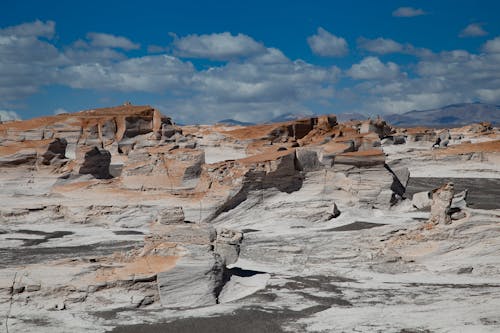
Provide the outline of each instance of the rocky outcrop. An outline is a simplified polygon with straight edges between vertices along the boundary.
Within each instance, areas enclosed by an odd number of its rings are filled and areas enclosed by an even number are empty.
[[[333,203],[326,213],[323,216],[323,221],[328,221],[336,218],[340,216],[341,214],[341,212],[338,208],[338,207],[336,203]]]
[[[447,224],[451,223],[450,209],[454,194],[454,187],[453,183],[448,183],[437,189],[433,190],[432,195],[431,214],[429,222],[433,224]]]
[[[64,159],[66,151],[67,143],[66,139],[62,138],[57,138],[51,142],[48,147],[46,152],[42,155],[42,164],[47,165],[53,164],[55,159]]]
[[[95,147],[82,147],[79,154],[84,156],[79,158],[82,162],[77,173],[82,174],[90,174],[98,179],[106,179],[111,177],[109,170],[111,161],[111,156],[110,152],[104,149],[100,149],[94,146]]]
[[[240,243],[243,237],[242,233],[223,228],[217,232],[213,227],[206,225],[196,225],[194,226],[171,226],[167,229],[161,225],[151,229],[155,236],[155,247],[160,248],[162,242],[176,242],[177,246],[181,248],[182,256],[177,262],[175,267],[166,271],[158,273],[157,280],[161,304],[168,308],[190,308],[211,305],[219,303],[218,297],[227,280],[226,265],[234,263],[238,259]]]
[[[360,126],[359,131],[361,134],[366,134],[372,132],[376,133],[381,139],[388,136],[392,133],[392,128],[383,120],[379,118],[380,119],[373,120],[369,120],[362,122]]]
[[[141,190],[153,189],[174,190],[195,187],[200,176],[205,159],[203,150],[194,149],[182,149],[169,144],[156,147],[148,147],[144,149],[135,149],[128,155],[128,159],[124,164],[122,172],[122,183],[125,188],[132,189],[143,189]]]
[[[447,147],[451,139],[451,135],[449,130],[444,130],[440,132],[439,132],[437,136],[436,140],[433,146],[433,147],[442,148]]]
[[[221,228],[221,229],[217,231],[217,237],[215,241],[215,252],[223,259],[225,264],[228,265],[235,263],[237,261],[240,251],[240,245],[243,239],[243,233],[225,228]]]
[[[205,306],[217,304],[218,291],[222,289],[224,278],[224,267],[221,257],[215,254],[201,249],[192,254],[188,257],[179,260],[174,268],[168,271],[159,273],[157,280],[160,296],[160,300],[162,305],[167,308],[189,308]]]

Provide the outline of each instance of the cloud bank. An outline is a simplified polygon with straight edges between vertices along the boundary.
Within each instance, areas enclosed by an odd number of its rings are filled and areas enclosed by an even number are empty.
[[[157,47],[154,53],[129,53],[142,50],[140,44],[126,37],[100,32],[90,33],[66,46],[59,46],[52,39],[56,34],[54,21],[35,21],[0,29],[0,109],[13,111],[12,105],[52,85],[110,93],[145,93],[156,97],[156,105],[180,122],[213,122],[225,118],[233,118],[243,121],[264,121],[285,113],[335,112],[360,110],[371,113],[403,112],[414,109],[426,109],[453,103],[479,100],[490,103],[500,103],[500,35],[485,41],[477,53],[458,50],[435,52],[383,37],[371,39],[359,37],[356,44],[362,55],[346,65],[316,65],[300,59],[290,59],[280,49],[266,45],[245,34],[232,34],[228,32],[199,35],[176,36],[170,44]],[[327,57],[338,57],[348,54],[349,48],[346,40],[319,27],[316,33],[304,40],[316,55]],[[414,60],[404,64],[384,60],[385,56],[398,53],[410,55]],[[20,116],[12,111],[2,111],[2,117],[12,119]],[[204,59],[206,65],[198,68],[191,59]]]

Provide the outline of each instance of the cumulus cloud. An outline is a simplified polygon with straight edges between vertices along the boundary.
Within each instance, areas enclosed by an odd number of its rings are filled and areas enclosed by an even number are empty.
[[[117,48],[125,50],[132,50],[140,48],[140,44],[133,43],[131,40],[125,37],[121,36],[111,35],[113,34],[91,32],[86,35],[92,46],[108,48]]]
[[[403,75],[391,80],[366,80],[351,89],[354,95],[352,99],[362,101],[362,108],[378,113],[399,113],[417,109],[427,109],[440,107],[444,105],[461,102],[471,102],[477,100],[488,103],[500,103],[500,57],[498,53],[489,53],[475,54],[462,50],[452,50],[435,54],[431,57],[423,59],[416,64],[414,76],[410,77]],[[486,43],[490,48],[494,48],[494,39],[490,44]]]
[[[382,54],[395,53],[401,52],[405,49],[403,45],[391,39],[386,39],[380,37],[372,40],[362,37],[357,40],[358,47],[374,53]]]
[[[279,49],[266,46],[245,35],[232,35],[228,33],[176,37],[170,46],[149,50],[153,53],[145,56],[131,56],[123,52],[139,45],[125,38],[126,43],[117,36],[120,42],[88,36],[67,46],[58,47],[51,39],[55,34],[53,23],[34,22],[0,30],[0,109],[11,110],[13,103],[37,92],[41,87],[56,84],[71,88],[98,91],[135,93],[148,92],[156,101],[151,102],[181,122],[211,122],[226,118],[235,118],[241,121],[264,121],[285,113],[307,113],[323,109],[327,112],[335,103],[351,103],[354,109],[373,113],[396,112],[437,107],[452,103],[478,100],[491,103],[500,103],[500,37],[489,40],[482,47],[482,53],[471,53],[464,50],[454,50],[436,53],[404,43],[381,37],[374,39],[359,38],[358,48],[377,54],[402,53],[418,56],[413,62],[404,67],[408,74],[393,62],[384,62],[375,56],[368,56],[343,71],[334,66],[314,65],[299,59],[290,59]],[[315,54],[331,56],[348,53],[347,41],[319,27],[317,34],[308,38],[308,43]],[[199,57],[225,61],[199,71],[191,62],[179,57],[182,51],[194,58]],[[356,81],[348,80],[346,88],[339,88],[338,81],[346,77]]]
[[[4,121],[15,120],[21,120],[21,118],[16,112],[12,111],[4,110],[0,110],[0,122]]]
[[[321,27],[317,28],[317,34],[311,36],[306,39],[311,49],[315,54],[326,57],[332,56],[333,57],[338,57],[347,55],[349,51],[348,49],[348,45],[345,39],[334,35],[329,32]]]
[[[383,55],[384,54],[397,53],[408,54],[423,58],[432,56],[433,52],[428,49],[416,47],[408,43],[402,44],[391,39],[384,38],[380,37],[375,39],[368,39],[363,37],[359,37],[357,41],[357,45],[359,49],[366,50],[370,52]]]
[[[419,16],[427,14],[424,10],[411,7],[400,7],[398,8],[392,12],[392,16],[397,17],[412,17]]]
[[[73,88],[98,89],[102,89],[120,91],[131,91],[158,92],[168,88],[177,89],[183,89],[191,82],[194,71],[194,67],[191,63],[182,61],[176,57],[165,55],[152,55],[142,57],[132,58],[108,64],[98,63],[90,63],[76,64],[65,68],[60,71],[60,82]]]
[[[393,62],[389,62],[386,64],[382,63],[377,57],[365,57],[360,63],[352,65],[352,67],[346,72],[349,76],[355,79],[362,79],[367,80],[380,79],[384,80],[394,78],[399,75],[399,66]]]
[[[173,47],[174,49],[174,54],[180,57],[193,58],[204,58],[214,60],[230,60],[238,58],[248,57],[263,53],[267,50],[263,44],[256,41],[252,38],[246,35],[242,34],[233,35],[227,32],[218,33],[199,35],[194,34],[179,38],[174,35]]]
[[[484,36],[488,34],[482,27],[482,24],[478,23],[473,23],[468,25],[460,32],[459,37],[475,37]]]
[[[500,53],[500,36],[486,42],[482,47],[482,50],[488,53]]]
[[[18,25],[5,28],[0,30],[0,35],[7,36],[30,37],[39,37],[52,38],[55,33],[55,22],[51,21],[41,22],[43,21],[37,20],[36,21],[25,23]]]
[[[38,21],[5,28],[0,30],[0,102],[4,101],[20,99],[36,92],[40,86],[52,82],[55,75],[53,71],[54,67],[61,63],[62,59],[57,48],[46,40],[39,39],[42,37],[51,37],[54,33],[54,23],[49,21],[45,23]]]
[[[189,92],[193,94],[187,99],[166,103],[169,110],[175,110],[181,122],[188,122],[196,119],[201,122],[211,122],[226,118],[233,118],[243,121],[264,121],[285,113],[305,113],[309,111],[304,105],[307,101],[333,98],[333,86],[340,76],[340,69],[336,67],[325,67],[315,66],[300,60],[293,61],[288,59],[278,49],[270,49],[266,55],[252,58],[245,62],[231,62],[222,66],[212,67],[206,70],[194,73]]]

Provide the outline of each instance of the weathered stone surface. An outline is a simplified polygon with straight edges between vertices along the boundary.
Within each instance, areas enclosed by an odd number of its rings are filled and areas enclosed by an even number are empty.
[[[323,220],[328,221],[335,218],[339,217],[341,214],[341,213],[336,203],[333,203],[326,213],[325,212]]]
[[[159,212],[158,221],[161,224],[177,224],[184,223],[185,216],[182,207],[171,207],[173,208],[169,208],[163,209]]]
[[[424,192],[419,192],[414,194],[411,202],[414,207],[418,209],[426,209],[431,207],[432,201],[432,195],[430,192],[426,191]]]
[[[500,306],[497,284],[500,268],[496,212],[466,208],[465,195],[456,194],[446,214],[463,220],[441,229],[423,221],[429,213],[415,210],[409,200],[390,206],[409,183],[406,167],[419,177],[499,177],[497,129],[474,133],[465,128],[449,130],[454,140],[449,147],[431,151],[435,129],[397,129],[390,133],[378,130],[375,121],[367,133],[361,133],[362,122],[337,123],[331,115],[303,121],[251,126],[178,126],[151,108],[127,106],[52,117],[44,120],[0,124],[0,160],[31,152],[33,160],[19,159],[14,166],[0,169],[0,312],[7,313],[11,304],[10,331],[107,331],[130,320],[146,325],[123,330],[172,330],[181,322],[195,325],[235,321],[259,331],[261,322],[274,324],[274,331],[327,331],[333,327],[341,331],[364,330],[387,331],[426,330],[495,329],[496,311]],[[109,150],[115,179],[98,179],[90,174],[78,175],[86,147]],[[483,187],[488,180],[470,181],[471,205],[495,190]],[[407,143],[378,148],[380,137],[407,136]],[[65,151],[49,145],[58,138],[68,141]],[[467,267],[475,268],[454,281],[448,277]],[[53,311],[56,303],[67,310],[67,315]],[[168,207],[183,207],[183,218]],[[49,149],[54,155],[47,158],[48,166],[41,162]],[[212,314],[221,318],[200,318]],[[429,201],[426,191],[421,201]],[[455,150],[462,156],[448,155]],[[455,315],[442,316],[444,310]],[[277,315],[284,320],[273,321]]]
[[[224,228],[217,230],[217,236],[215,244],[215,252],[220,255],[225,264],[228,265],[235,263],[238,258],[240,251],[240,245],[244,235],[240,232]]]
[[[176,264],[175,268],[165,272],[160,272],[157,280],[161,303],[164,307],[171,308],[188,308],[212,305],[217,304],[218,289],[222,289],[224,265],[222,260],[218,255],[208,251],[204,253],[201,251],[190,257],[184,257]]]
[[[431,215],[429,221],[434,224],[447,224],[451,223],[451,218],[449,212],[454,194],[454,188],[453,183],[448,183],[437,189],[433,190],[432,194]]]
[[[443,148],[448,146],[449,142],[450,139],[451,141],[451,135],[449,130],[444,130],[439,133],[438,132],[437,138],[433,146]]]
[[[24,164],[35,165],[37,158],[37,152],[32,149],[28,150],[24,150],[18,153],[13,154],[5,156],[0,156],[0,167],[15,167]]]
[[[79,169],[78,174],[90,174],[99,179],[105,179],[110,178],[109,168],[111,161],[111,155],[109,151],[95,147],[85,147],[80,150],[80,154],[83,155],[82,159],[82,163]]]
[[[322,168],[322,166],[318,158],[318,153],[316,150],[307,148],[296,148],[296,155],[299,169],[303,171],[313,171],[318,170]]]
[[[455,194],[452,201],[451,207],[456,207],[462,209],[466,208],[467,204],[466,199],[467,199],[468,191],[467,189],[464,190]]]
[[[461,210],[458,210],[460,211],[455,212],[450,215],[451,220],[460,220],[466,217],[467,215],[465,211]]]

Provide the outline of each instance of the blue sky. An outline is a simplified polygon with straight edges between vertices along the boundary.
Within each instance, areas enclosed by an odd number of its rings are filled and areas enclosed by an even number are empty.
[[[220,1],[212,2],[192,1],[184,3],[165,1],[4,1],[0,4],[0,114],[3,119],[18,117],[24,119],[38,116],[120,104],[128,100],[135,104],[151,104],[181,123],[206,123],[228,118],[244,121],[263,121],[285,113],[307,114],[356,112],[370,115],[405,112],[414,109],[427,109],[454,103],[479,101],[500,104],[500,1]]]

